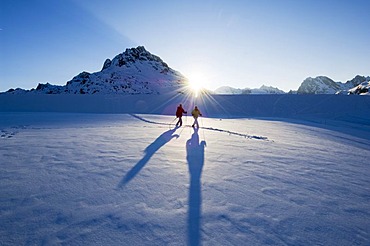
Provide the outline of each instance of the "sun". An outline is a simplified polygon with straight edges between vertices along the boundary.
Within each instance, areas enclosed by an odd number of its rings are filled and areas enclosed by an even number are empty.
[[[201,83],[199,81],[193,80],[189,80],[189,85],[190,89],[194,94],[196,98],[198,96],[200,92],[203,87]]]
[[[207,80],[205,76],[203,74],[199,73],[192,73],[192,74],[188,76],[188,77],[189,88],[196,98],[202,91],[204,91],[207,84]]]

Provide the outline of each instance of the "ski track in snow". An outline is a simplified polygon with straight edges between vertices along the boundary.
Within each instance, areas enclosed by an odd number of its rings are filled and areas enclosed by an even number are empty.
[[[370,245],[370,167],[368,163],[370,140],[345,134],[346,128],[336,131],[312,125],[279,121],[244,119],[227,120],[203,119],[204,125],[213,125],[195,130],[190,127],[174,128],[169,127],[172,117],[153,115],[114,115],[35,113],[0,113],[0,241],[2,245],[123,245],[231,245]],[[245,136],[231,133],[224,129],[237,129],[241,132],[253,132],[270,137],[265,141],[245,141]]]
[[[263,140],[269,141],[267,137],[251,135],[240,133],[233,131],[216,128],[204,126],[200,126],[199,129],[203,129],[206,130],[219,132],[242,137],[250,139]],[[177,119],[173,120],[174,121],[170,123],[166,123],[151,121],[137,115],[133,114],[130,115],[132,116],[147,123],[160,125],[167,126],[171,128],[172,126],[172,128],[176,127],[174,122],[178,120]],[[181,127],[191,127],[191,125],[184,125]]]

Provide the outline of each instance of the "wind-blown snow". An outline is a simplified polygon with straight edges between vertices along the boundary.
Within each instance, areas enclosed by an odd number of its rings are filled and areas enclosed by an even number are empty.
[[[0,164],[0,243],[4,245],[242,245],[370,245],[370,168],[368,160],[370,155],[370,122],[368,97],[328,96],[306,96],[289,95],[279,96],[213,97],[220,105],[212,107],[212,99],[196,102],[207,117],[200,118],[201,127],[198,131],[191,129],[192,118],[183,116],[185,127],[174,128],[174,117],[170,115],[177,103],[182,102],[189,107],[184,98],[179,97],[168,100],[160,96],[108,97],[79,96],[37,97],[2,95],[0,99]],[[97,114],[93,112],[120,112],[123,114]]]

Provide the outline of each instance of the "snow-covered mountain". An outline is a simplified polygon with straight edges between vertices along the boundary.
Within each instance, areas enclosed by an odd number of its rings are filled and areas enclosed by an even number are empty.
[[[362,76],[358,75],[356,77],[351,80],[348,80],[345,84],[351,88],[355,87],[361,84],[362,83],[368,81],[366,82],[370,81],[370,76],[364,77],[366,76]]]
[[[340,92],[348,94],[350,89],[356,87],[363,82],[370,81],[370,77],[366,77],[357,75],[354,79],[350,80],[345,83],[340,82],[336,82],[329,78],[325,76],[319,76],[315,78],[310,77],[304,80],[298,89],[298,94],[334,94]]]
[[[23,94],[27,93],[46,94],[151,94],[163,94],[169,92],[183,92],[184,88],[188,85],[188,79],[179,72],[172,69],[159,57],[150,53],[142,45],[135,48],[130,48],[112,59],[106,59],[101,70],[93,73],[83,72],[74,77],[64,85],[53,85],[49,83],[39,83],[35,89],[25,90],[20,88],[7,90],[6,94]],[[340,82],[336,82],[325,76],[319,76],[315,78],[310,77],[305,79],[297,90],[296,94],[364,94],[368,95],[370,77],[357,75],[354,79],[350,80],[345,83]],[[214,91],[208,93],[229,95],[246,94],[283,94],[287,93],[275,87],[262,85],[260,88],[251,89],[247,88],[242,89],[225,86],[219,88]],[[296,93],[292,91],[288,93]]]
[[[358,75],[354,78],[344,83],[342,82],[336,82],[329,78],[325,76],[319,76],[314,78],[310,77],[306,78],[301,84],[297,91],[290,91],[289,94],[353,94],[370,95],[369,90],[370,76],[367,77]],[[244,88],[246,89],[235,88],[227,86],[220,87],[213,92],[216,94],[234,95],[241,94],[282,94],[287,93],[274,87],[262,85],[260,88],[256,89]]]
[[[366,95],[370,95],[370,77],[358,76],[357,76],[352,80],[348,81],[345,83],[349,85],[354,88],[352,88],[348,90],[343,90],[336,93],[338,94],[351,94]]]
[[[214,94],[223,94],[227,95],[242,94],[243,90],[244,89],[229,87],[231,86],[224,86],[217,88],[214,92]]]
[[[21,89],[12,89],[7,92],[16,94],[28,92],[47,94],[93,94],[97,93],[104,94],[160,94],[173,91],[177,91],[184,87],[187,80],[182,74],[172,69],[159,57],[150,53],[141,45],[136,48],[131,48],[113,58],[112,60],[108,59],[104,62],[102,70],[94,73],[83,72],[76,76],[65,85],[63,86],[52,85],[48,83],[44,84],[39,84],[36,89],[28,91]]]
[[[215,94],[260,94],[284,94],[285,92],[275,87],[262,85],[260,88],[257,88],[253,89],[247,88],[243,89],[230,87],[228,86],[224,86],[219,88],[214,91]]]
[[[357,86],[349,90],[347,94],[353,94],[366,95],[370,95],[370,77],[368,77],[367,81],[363,82]]]
[[[339,83],[335,82],[331,79],[325,76],[319,76],[315,78],[310,77],[306,78],[299,87],[297,92],[300,94],[333,94],[340,90],[341,90],[341,85],[340,87]]]

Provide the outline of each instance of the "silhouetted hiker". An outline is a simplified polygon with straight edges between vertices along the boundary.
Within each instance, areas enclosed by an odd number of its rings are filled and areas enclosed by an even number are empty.
[[[193,111],[192,110],[192,115],[194,118],[194,122],[192,126],[193,128],[196,124],[198,129],[199,128],[198,117],[201,116],[202,116],[202,115],[197,106],[196,105]]]
[[[144,151],[145,154],[143,158],[129,171],[127,173],[123,178],[119,184],[118,187],[122,187],[131,181],[140,171],[147,163],[154,154],[162,147],[170,141],[175,137],[178,138],[179,136],[178,134],[174,134],[176,130],[177,129],[172,129],[163,133],[153,142],[148,146],[146,148]]]
[[[200,141],[197,128],[195,128],[193,133],[191,137],[186,143],[186,150],[187,154],[186,159],[187,159],[190,177],[189,197],[188,204],[189,202],[188,213],[188,245],[193,246],[199,246],[201,241],[201,232],[202,198],[201,179],[205,156],[206,141]]]
[[[182,117],[184,112],[186,114],[187,113],[183,108],[181,103],[177,108],[176,115],[177,118],[179,118],[178,123],[177,121],[176,126],[180,126],[181,128],[182,124]]]

